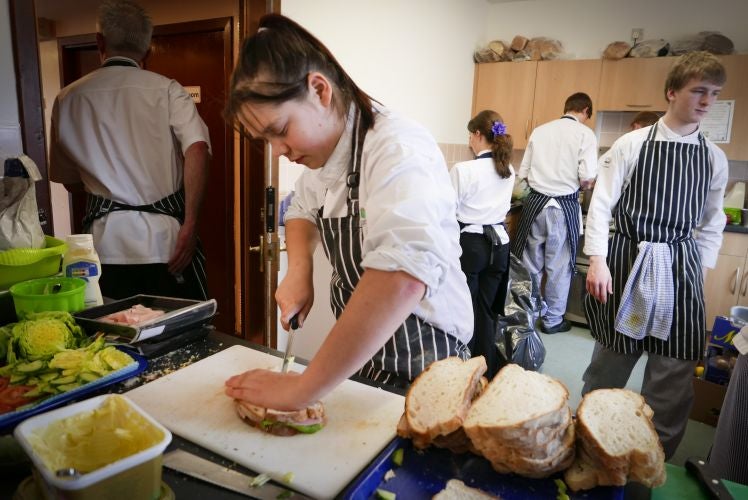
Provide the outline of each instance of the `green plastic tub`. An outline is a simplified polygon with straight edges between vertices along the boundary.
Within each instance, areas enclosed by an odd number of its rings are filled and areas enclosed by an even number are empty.
[[[66,243],[62,240],[45,235],[45,248],[36,249],[30,248],[18,248],[0,251],[0,290],[4,290],[17,283],[31,279],[52,276],[60,272],[60,265],[63,255],[67,249]]]
[[[13,298],[16,314],[20,320],[25,318],[28,313],[47,311],[64,311],[72,313],[84,310],[84,304],[86,281],[80,278],[54,277],[41,278],[20,282],[10,287],[10,292]]]

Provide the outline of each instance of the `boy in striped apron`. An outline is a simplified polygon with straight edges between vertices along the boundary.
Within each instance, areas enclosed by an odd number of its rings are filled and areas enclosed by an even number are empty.
[[[672,457],[684,433],[693,400],[692,377],[705,345],[704,267],[715,267],[725,221],[721,206],[729,169],[725,154],[700,132],[699,123],[716,99],[726,80],[725,70],[717,58],[705,51],[683,55],[670,71],[664,88],[669,109],[655,125],[633,131],[619,138],[601,161],[599,175],[588,213],[584,252],[590,256],[585,312],[596,343],[590,364],[585,373],[583,393],[599,388],[624,387],[637,360],[645,350],[648,354],[641,394],[654,411],[654,423],[667,457]],[[609,243],[608,236],[611,218],[616,228]]]
[[[432,136],[423,127],[375,103],[351,79],[326,47],[309,32],[285,16],[271,14],[261,18],[259,31],[245,41],[232,80],[227,113],[237,119],[251,136],[266,141],[274,153],[306,167],[295,186],[293,199],[285,215],[288,272],[275,293],[285,328],[296,314],[302,324],[313,304],[313,251],[320,241],[333,270],[330,289],[330,304],[338,319],[303,374],[282,374],[276,371],[251,370],[228,379],[226,395],[264,407],[283,410],[303,408],[320,399],[353,373],[383,384],[405,387],[433,361],[455,355],[466,360],[473,327],[471,296],[460,266],[459,226],[456,217],[457,200],[442,153]]]
[[[515,239],[511,243],[513,253],[518,257],[536,282],[540,283],[544,273],[547,277],[543,292],[543,300],[547,306],[540,323],[540,330],[548,334],[568,331],[571,327],[569,321],[564,319],[571,281],[575,268],[576,254],[581,225],[581,209],[578,198],[580,186],[585,189],[591,188],[597,173],[597,141],[591,129],[583,124],[592,116],[592,101],[586,93],[574,93],[566,99],[563,117],[537,127],[531,134],[517,177],[526,180],[531,192],[525,200]]]

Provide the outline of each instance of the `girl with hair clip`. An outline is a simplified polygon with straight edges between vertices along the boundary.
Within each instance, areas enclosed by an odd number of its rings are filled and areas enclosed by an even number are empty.
[[[282,155],[307,167],[295,185],[295,194],[285,215],[288,272],[275,293],[284,329],[295,316],[302,325],[313,304],[313,251],[320,241],[333,268],[329,299],[337,320],[303,374],[283,374],[267,370],[251,370],[226,380],[226,393],[231,397],[265,407],[283,410],[299,409],[316,402],[353,373],[384,384],[405,387],[433,361],[451,356],[467,359],[473,321],[469,292],[459,262],[459,230],[455,215],[456,199],[441,150],[426,129],[376,103],[354,83],[327,48],[304,28],[284,16],[273,14],[261,18],[259,31],[244,42],[231,84],[226,116],[239,122],[251,137],[267,141],[275,156]]]
[[[469,133],[469,146],[476,156],[474,160],[456,163],[449,173],[458,197],[457,219],[461,229],[460,242],[462,253],[460,260],[471,293],[474,315],[474,334],[469,346],[473,356],[482,355],[486,358],[488,369],[486,375],[492,379],[501,366],[495,341],[496,314],[503,314],[508,284],[509,256],[509,236],[503,223],[510,208],[515,175],[510,159],[513,144],[500,115],[493,110],[484,110],[471,119],[467,126]]]

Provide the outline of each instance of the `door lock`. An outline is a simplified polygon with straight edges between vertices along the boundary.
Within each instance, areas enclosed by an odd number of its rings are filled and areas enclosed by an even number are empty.
[[[260,273],[264,273],[265,249],[265,242],[264,235],[260,235],[259,240],[259,246],[250,246],[248,250],[251,253],[260,253],[260,263],[259,267]]]

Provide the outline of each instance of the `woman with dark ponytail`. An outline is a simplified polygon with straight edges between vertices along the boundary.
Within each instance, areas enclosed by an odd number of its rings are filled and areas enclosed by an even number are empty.
[[[506,127],[500,115],[494,111],[484,109],[468,122],[469,146],[476,156],[474,160],[456,163],[449,173],[458,196],[457,218],[461,229],[460,243],[462,248],[461,264],[471,295],[474,314],[474,334],[469,346],[473,356],[484,355],[488,366],[487,377],[492,378],[501,366],[495,341],[495,325],[497,314],[503,315],[508,283],[509,257],[509,236],[503,223],[510,207],[515,175],[510,159],[513,145],[511,136],[506,133]]]
[[[456,201],[443,155],[427,129],[381,106],[361,90],[319,40],[287,17],[272,14],[261,18],[258,32],[244,42],[232,78],[226,116],[241,126],[244,133],[267,142],[273,154],[307,166],[294,187],[295,194],[285,214],[288,272],[275,293],[285,329],[294,316],[302,325],[313,304],[313,252],[320,241],[333,268],[329,302],[338,319],[303,374],[284,374],[268,370],[251,370],[228,379],[226,392],[229,396],[268,408],[283,410],[301,409],[317,401],[353,373],[381,383],[404,387],[433,361],[455,355],[466,360],[473,324],[469,292],[460,268],[458,226],[453,214]]]

